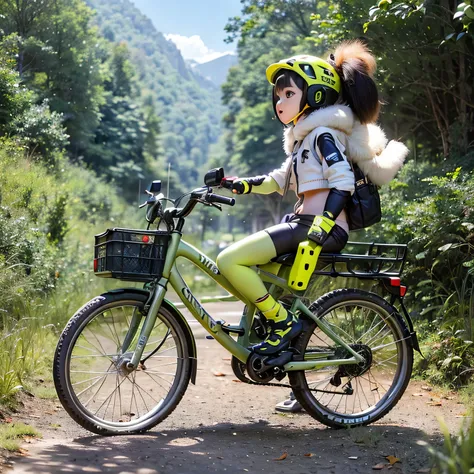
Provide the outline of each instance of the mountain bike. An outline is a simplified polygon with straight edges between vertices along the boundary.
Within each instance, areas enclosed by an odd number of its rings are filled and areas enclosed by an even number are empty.
[[[170,285],[192,315],[216,341],[232,354],[231,365],[236,377],[244,383],[289,387],[308,414],[323,424],[334,428],[367,425],[386,415],[403,395],[411,376],[414,349],[419,350],[416,334],[403,300],[407,289],[400,279],[406,256],[406,245],[349,242],[343,254],[321,254],[314,278],[331,278],[339,276],[373,281],[377,291],[346,288],[330,291],[311,303],[304,291],[290,289],[287,282],[294,255],[283,255],[266,265],[254,267],[273,296],[281,301],[304,322],[304,330],[288,348],[275,356],[260,356],[252,352],[252,346],[265,338],[267,329],[264,317],[227,281],[211,258],[184,240],[186,219],[198,204],[222,209],[223,205],[234,206],[235,200],[212,191],[223,181],[223,168],[207,172],[204,185],[173,201],[160,194],[161,182],[154,181],[148,191],[146,217],[148,225],[146,230],[113,228],[95,237],[94,271],[97,276],[144,283],[143,288],[125,288],[112,290],[90,300],[72,316],[61,335],[55,352],[53,369],[55,386],[62,405],[74,420],[89,431],[103,435],[143,433],[164,420],[176,407],[182,398],[190,381],[195,385],[198,356],[194,336],[185,317],[165,295]],[[179,272],[176,260],[181,257],[189,261],[226,291],[226,295],[197,299]],[[203,303],[241,300],[245,305],[240,323],[234,326],[213,318],[203,307]]]

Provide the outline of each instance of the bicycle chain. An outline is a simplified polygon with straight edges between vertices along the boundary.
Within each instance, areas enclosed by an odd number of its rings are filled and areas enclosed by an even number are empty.
[[[293,389],[293,388],[290,384],[276,383],[269,382],[265,383],[256,382],[249,380],[246,382],[242,381],[243,383],[252,384],[250,385],[269,386],[280,387],[285,388],[289,388]],[[316,389],[312,389],[308,387],[306,390],[310,391],[315,392],[327,393],[335,395],[335,394],[346,395],[350,395],[347,393],[341,392],[337,392],[326,390]]]

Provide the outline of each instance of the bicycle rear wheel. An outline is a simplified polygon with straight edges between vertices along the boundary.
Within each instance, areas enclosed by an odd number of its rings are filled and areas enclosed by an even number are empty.
[[[55,353],[53,374],[58,397],[66,410],[74,420],[89,431],[104,435],[141,433],[156,425],[173,411],[181,399],[187,387],[191,373],[190,352],[182,326],[166,308],[160,308],[155,324],[144,350],[142,362],[136,370],[130,371],[127,366],[137,343],[145,317],[142,312],[147,296],[134,293],[125,293],[119,296],[110,293],[95,298],[81,308],[71,319],[62,333]]]
[[[405,391],[411,376],[413,361],[413,351],[409,333],[403,320],[392,305],[376,294],[356,289],[335,290],[319,298],[309,309],[319,318],[323,318],[333,331],[357,352],[364,356],[367,362],[357,365],[351,364],[324,368],[320,370],[289,372],[289,378],[296,398],[310,415],[325,425],[336,428],[342,427],[366,425],[379,419],[388,413],[396,404]],[[327,353],[333,358],[349,358],[350,354],[322,332],[314,322],[295,342],[294,347],[308,360],[320,357],[322,352]]]

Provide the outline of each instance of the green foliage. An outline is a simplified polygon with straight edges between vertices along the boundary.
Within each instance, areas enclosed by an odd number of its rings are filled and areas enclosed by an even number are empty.
[[[156,143],[156,129],[150,131],[146,125],[156,126],[156,120],[151,111],[147,110],[147,118],[142,110],[139,103],[130,96],[138,96],[138,87],[135,81],[132,66],[128,58],[129,54],[125,44],[113,46],[111,55],[105,65],[108,71],[108,75],[105,84],[105,103],[100,107],[101,121],[95,133],[94,143],[89,146],[84,160],[91,164],[93,168],[110,180],[114,180],[119,188],[126,190],[125,196],[130,199],[135,196],[136,183],[139,179],[143,179],[146,166],[145,151],[146,142],[154,139]],[[153,138],[148,138],[149,134],[153,134]]]
[[[416,141],[423,142],[424,149],[446,157],[457,153],[466,154],[474,137],[473,121],[474,97],[471,85],[474,80],[474,71],[470,58],[474,52],[474,45],[463,25],[457,18],[452,5],[439,0],[428,2],[417,1],[409,2],[393,2],[389,0],[383,0],[369,10],[370,21],[364,25],[370,44],[376,53],[382,57],[379,64],[384,74],[385,90],[389,93],[385,98],[396,105],[396,109],[389,106],[390,111],[395,109],[398,117],[403,118],[403,122],[396,121],[396,134],[406,133],[409,138],[416,129]],[[391,44],[390,55],[386,53],[386,44]]]
[[[442,324],[440,329],[440,321],[436,321],[420,328],[423,338],[422,351],[425,359],[419,359],[415,367],[414,373],[424,377],[431,383],[457,389],[466,386],[471,379],[473,374],[474,360],[474,343],[462,337],[466,334],[461,330],[456,330],[447,324]]]
[[[40,105],[32,105],[12,122],[12,128],[17,136],[27,145],[30,152],[41,154],[46,162],[54,165],[55,156],[58,151],[62,151],[69,143],[68,136],[63,125],[63,116],[56,112],[51,112],[48,102],[46,98]]]
[[[469,35],[474,38],[474,8],[471,0],[466,0],[457,6],[456,12],[454,13],[453,20],[457,20],[459,26],[462,25],[462,31],[453,33],[447,36],[445,40],[447,41],[451,40],[455,38],[455,41],[459,41],[461,39],[466,39],[468,34]]]
[[[434,460],[434,465],[431,471],[434,474],[471,474],[474,470],[474,417],[471,416],[469,422],[464,422],[457,435],[452,436],[446,424],[440,420],[440,425],[441,431],[444,437],[444,444],[441,450],[433,446],[427,446]]]
[[[17,391],[23,388],[31,389],[31,377],[48,369],[59,331],[76,309],[88,299],[102,290],[102,282],[96,282],[92,277],[93,235],[115,225],[138,227],[136,213],[129,212],[114,190],[85,168],[71,165],[62,157],[53,171],[40,160],[34,161],[24,156],[24,149],[10,140],[3,140],[0,150],[0,355],[0,403],[9,403]]]
[[[474,289],[472,266],[474,246],[474,215],[471,211],[474,207],[474,177],[472,172],[464,172],[459,168],[443,177],[433,176],[422,179],[416,193],[406,197],[403,187],[399,188],[397,194],[392,193],[392,200],[386,201],[385,212],[387,217],[384,227],[383,237],[387,240],[396,240],[409,243],[410,259],[406,274],[407,282],[412,286],[410,302],[419,315],[449,323],[455,322],[455,329],[465,330],[467,338],[473,339],[474,335],[472,324]]]
[[[23,423],[13,423],[9,424],[4,424],[0,425],[0,447],[1,447],[10,451],[16,451],[20,449],[21,442],[24,436],[28,436],[41,437],[40,433],[34,428],[30,426]]]
[[[20,78],[18,73],[15,69],[15,61],[13,57],[16,49],[9,47],[9,43],[12,41],[12,37],[8,37],[0,41],[0,136],[11,131],[11,123],[26,110],[30,103],[30,99],[31,95],[29,91],[20,84]]]

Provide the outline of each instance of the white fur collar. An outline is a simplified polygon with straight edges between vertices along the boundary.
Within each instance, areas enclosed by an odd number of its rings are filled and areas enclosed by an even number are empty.
[[[302,140],[317,127],[323,126],[343,132],[347,136],[346,149],[348,158],[357,164],[361,169],[375,184],[380,186],[386,184],[392,180],[401,167],[409,151],[403,143],[391,140],[387,146],[387,139],[382,129],[374,124],[362,125],[357,119],[350,108],[344,105],[334,105],[313,112],[293,126],[284,131],[284,149],[288,156],[292,153],[295,142]]]
[[[287,154],[291,154],[293,150],[294,144],[297,141],[303,140],[311,131],[318,127],[323,126],[339,130],[347,135],[351,134],[354,122],[354,116],[352,111],[348,106],[342,105],[335,105],[317,110],[313,112],[304,118],[299,120],[295,126],[292,126],[285,130],[284,137],[284,149]]]

